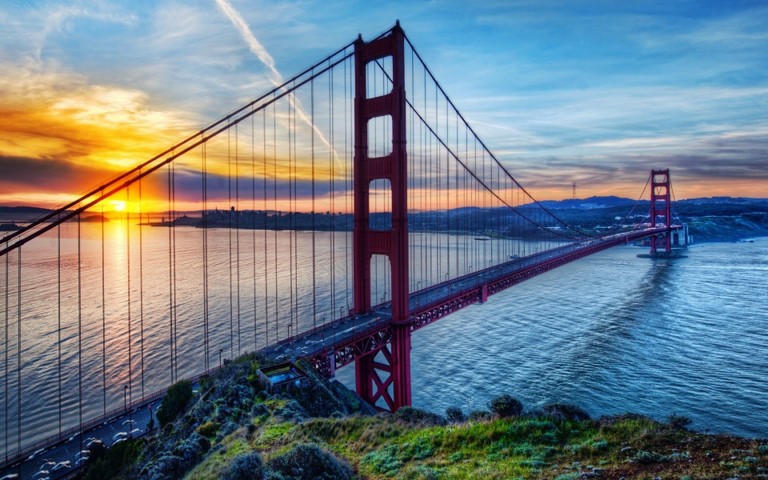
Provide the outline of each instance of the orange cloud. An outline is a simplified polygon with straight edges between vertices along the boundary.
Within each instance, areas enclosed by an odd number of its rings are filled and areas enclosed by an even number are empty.
[[[42,67],[20,67],[6,66],[0,76],[0,155],[2,193],[0,202],[6,202],[11,197],[22,199],[41,190],[58,198],[72,197],[116,174],[143,161],[167,147],[191,130],[190,125],[178,112],[156,110],[151,107],[148,95],[141,91],[106,85],[90,85],[81,76],[49,70]],[[15,168],[24,159],[28,159],[28,169]],[[52,177],[46,182],[46,171]]]

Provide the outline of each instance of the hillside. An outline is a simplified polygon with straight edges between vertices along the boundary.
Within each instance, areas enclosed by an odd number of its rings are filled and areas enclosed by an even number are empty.
[[[632,414],[592,419],[578,407],[551,404],[536,412],[521,412],[522,406],[509,395],[492,400],[488,410],[468,413],[452,407],[442,416],[406,407],[393,414],[371,414],[346,388],[310,374],[308,386],[279,395],[267,394],[255,373],[259,361],[247,355],[225,366],[224,370],[200,383],[200,394],[192,395],[178,419],[148,437],[120,444],[106,453],[93,455],[86,478],[158,479],[171,478],[202,479],[422,479],[485,479],[670,478],[679,479],[734,478],[768,478],[768,441],[701,434],[685,430],[687,418],[671,416],[666,424]]]

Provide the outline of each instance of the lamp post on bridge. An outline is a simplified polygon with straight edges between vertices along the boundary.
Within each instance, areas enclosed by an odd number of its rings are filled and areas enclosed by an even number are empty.
[[[221,368],[223,364],[222,361],[222,359],[223,349],[220,349],[219,352],[219,367]]]

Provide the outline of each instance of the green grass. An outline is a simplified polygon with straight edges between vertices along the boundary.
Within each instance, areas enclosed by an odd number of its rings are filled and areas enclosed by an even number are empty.
[[[593,420],[556,420],[552,417],[495,417],[488,413],[473,416],[474,420],[447,424],[442,418],[413,409],[406,409],[397,414],[362,415],[355,414],[339,418],[310,418],[306,395],[272,397],[262,391],[246,389],[250,399],[256,399],[256,405],[249,410],[229,406],[231,415],[252,413],[251,417],[232,416],[223,419],[221,413],[227,404],[240,405],[242,399],[223,396],[211,400],[216,407],[197,417],[193,428],[212,444],[203,458],[184,478],[191,479],[218,479],[225,473],[236,455],[257,451],[266,464],[300,444],[315,444],[349,463],[359,477],[372,480],[397,479],[577,479],[586,473],[604,477],[688,479],[750,477],[768,473],[768,442],[702,434],[686,431],[683,425],[664,424],[639,415],[623,415]],[[147,445],[162,445],[187,438],[181,435],[175,441],[172,431],[149,441]],[[139,454],[121,455],[119,449],[114,452],[115,462],[137,470],[127,458],[139,458]],[[320,391],[334,401],[351,405],[344,394],[333,394],[326,384]],[[234,420],[241,426],[222,439],[219,431]],[[219,377],[211,377],[207,382],[220,391],[229,391]],[[230,366],[246,372],[245,363],[236,361]],[[323,382],[314,375],[309,375],[310,382]],[[237,378],[233,369],[226,378]],[[180,419],[174,428],[183,426]],[[315,405],[313,396],[308,403]]]

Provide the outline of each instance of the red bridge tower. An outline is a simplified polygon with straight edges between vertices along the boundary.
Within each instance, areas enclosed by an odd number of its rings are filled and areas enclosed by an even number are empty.
[[[663,170],[652,170],[651,175],[651,190],[650,211],[651,227],[657,227],[658,217],[663,217],[663,222],[667,229],[665,234],[652,236],[650,240],[651,244],[651,255],[656,255],[659,248],[663,248],[666,256],[671,253],[671,211],[670,182],[669,169]]]
[[[389,34],[367,43],[359,37],[355,44],[355,90],[354,218],[354,314],[364,314],[371,311],[371,263],[373,254],[384,255],[389,259],[391,271],[392,317],[388,342],[370,352],[356,358],[356,390],[361,397],[374,405],[383,400],[391,412],[411,404],[410,369],[411,332],[409,322],[407,196],[407,156],[406,147],[404,34],[398,23]],[[389,180],[391,187],[391,230],[371,230],[369,220],[369,191],[371,182],[381,179]],[[377,97],[367,98],[367,83],[366,66],[371,62],[386,57],[392,57],[392,91]],[[368,156],[368,121],[380,117],[391,118],[392,147],[390,155],[372,158]]]

